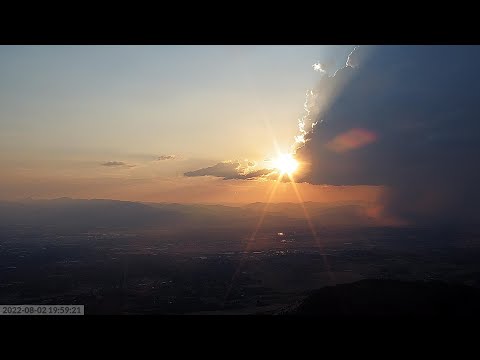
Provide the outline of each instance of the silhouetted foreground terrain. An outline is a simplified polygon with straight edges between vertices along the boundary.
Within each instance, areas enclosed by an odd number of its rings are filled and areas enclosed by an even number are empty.
[[[328,286],[313,292],[305,299],[298,304],[283,310],[280,314],[308,316],[318,316],[331,318],[360,317],[378,318],[391,317],[434,317],[438,319],[447,318],[480,318],[480,289],[460,284],[452,284],[436,281],[425,282],[421,281],[406,281],[379,279],[367,279],[352,283],[333,286]]]

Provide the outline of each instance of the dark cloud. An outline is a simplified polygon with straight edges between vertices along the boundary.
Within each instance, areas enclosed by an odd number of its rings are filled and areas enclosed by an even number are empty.
[[[109,161],[107,162],[101,163],[102,166],[111,167],[133,167],[136,165],[131,165],[124,162],[118,161]]]
[[[158,157],[157,160],[161,161],[168,160],[172,160],[176,158],[175,155],[162,155]]]
[[[183,174],[188,177],[203,176],[208,176],[221,177],[225,180],[236,179],[240,179],[249,180],[258,178],[266,176],[272,173],[273,170],[269,169],[265,169],[253,170],[249,168],[255,164],[246,160],[247,166],[243,165],[238,161],[228,161],[224,162],[218,163],[216,165],[189,172]]]
[[[273,170],[269,169],[260,169],[258,170],[249,172],[245,174],[238,174],[236,178],[235,176],[235,179],[254,179],[268,176],[275,173]]]
[[[414,223],[454,223],[465,222],[474,223],[480,221],[480,168],[477,164],[480,152],[480,46],[384,46],[366,47],[362,46],[355,49],[349,57],[347,66],[337,71],[335,76],[322,78],[316,91],[316,108],[311,110],[318,124],[304,136],[307,142],[298,149],[295,157],[309,165],[299,180],[317,184],[350,185],[386,185],[390,189],[384,199],[387,212],[400,216]]]
[[[239,170],[237,170],[240,166],[240,162],[222,162],[216,164],[216,165],[184,173],[184,175],[188,177],[203,176],[208,176],[225,177],[225,178],[237,175]]]

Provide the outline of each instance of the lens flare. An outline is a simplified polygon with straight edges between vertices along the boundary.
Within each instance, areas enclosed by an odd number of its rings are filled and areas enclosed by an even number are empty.
[[[280,154],[273,162],[273,166],[277,169],[278,169],[281,175],[285,174],[290,175],[294,173],[298,168],[299,164],[297,160],[295,160],[292,154]]]

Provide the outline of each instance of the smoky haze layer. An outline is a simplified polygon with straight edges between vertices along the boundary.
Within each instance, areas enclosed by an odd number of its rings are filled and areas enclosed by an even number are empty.
[[[265,215],[263,226],[278,229],[288,225],[305,226],[305,221],[301,206],[297,203],[271,203],[266,211],[265,203],[255,203],[237,207],[218,205],[192,204],[145,203],[100,199],[80,199],[60,198],[49,200],[27,200],[20,202],[10,202],[0,201],[0,228],[12,226],[41,227],[51,227],[64,230],[89,230],[97,228],[114,229],[127,229],[144,230],[148,228],[154,228],[188,230],[202,228],[209,228],[248,229],[248,233],[258,222],[259,215]],[[323,225],[348,225],[367,226],[378,225],[377,220],[369,215],[369,204],[362,201],[341,201],[327,204],[308,202],[304,204],[314,222]]]
[[[385,211],[414,223],[477,223],[480,219],[480,193],[479,188],[480,170],[477,164],[480,153],[480,69],[480,46],[361,46],[354,49],[347,62],[347,66],[337,71],[334,76],[322,78],[315,94],[317,98],[315,113],[318,124],[305,137],[307,142],[297,149],[296,158],[309,165],[299,180],[315,184],[348,185],[386,185],[389,189],[384,199]]]

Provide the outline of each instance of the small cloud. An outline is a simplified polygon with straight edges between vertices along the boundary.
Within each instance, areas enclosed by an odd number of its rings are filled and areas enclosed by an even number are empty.
[[[238,174],[238,176],[232,179],[243,179],[250,180],[267,177],[273,173],[274,171],[271,169],[260,169],[255,171],[254,171],[244,174]]]
[[[322,63],[316,62],[318,63],[313,64],[312,67],[314,70],[315,71],[322,73],[326,73],[326,65]]]
[[[253,162],[246,160],[246,164],[242,164],[241,162],[237,161],[225,161],[212,166],[184,173],[184,176],[190,177],[201,176],[208,176],[221,177],[225,180],[238,179],[251,180],[264,177],[272,173],[272,169],[261,169],[255,170],[251,169],[257,164]]]
[[[171,160],[175,159],[177,157],[174,155],[162,155],[157,158],[158,161]]]
[[[225,161],[212,166],[192,171],[183,174],[188,177],[203,176],[211,176],[229,178],[238,174],[239,173],[240,163],[237,161]]]
[[[101,163],[102,166],[111,167],[135,167],[135,165],[126,164],[125,162],[117,161],[109,161],[107,162]]]

